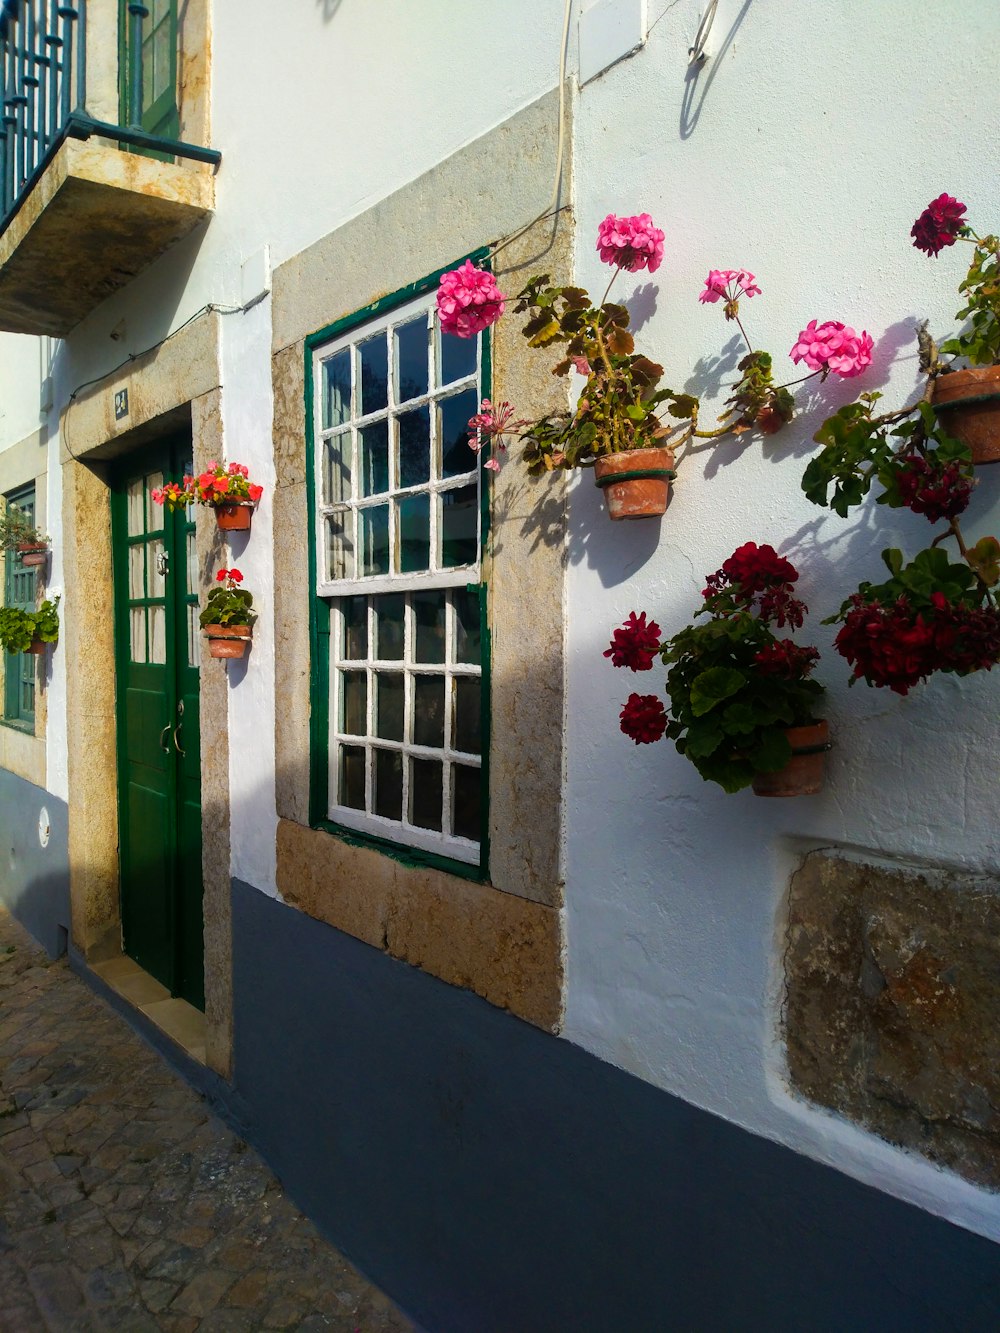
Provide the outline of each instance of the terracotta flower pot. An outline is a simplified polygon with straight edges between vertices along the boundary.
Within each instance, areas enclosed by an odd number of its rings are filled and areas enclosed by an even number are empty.
[[[204,632],[209,641],[210,656],[214,658],[242,658],[250,645],[252,634],[252,626],[236,626],[208,625],[204,627]]]
[[[786,767],[774,772],[762,772],[754,774],[752,781],[753,792],[758,796],[781,797],[816,794],[822,789],[824,778],[825,756],[830,747],[828,721],[820,722],[786,729],[786,734],[794,752]]]
[[[17,551],[21,565],[25,567],[41,566],[46,563],[48,552],[47,548],[33,545],[29,543],[18,544]]]
[[[29,645],[25,650],[26,653],[34,655],[44,655],[47,645],[42,639],[33,639]]]
[[[967,369],[936,377],[933,386],[933,406],[940,416],[942,425],[947,431],[969,447],[975,465],[1000,461],[1000,365]]]
[[[217,524],[220,529],[229,531],[242,530],[250,530],[254,505],[249,501],[229,501],[214,505]]]
[[[670,448],[648,448],[601,456],[594,463],[595,484],[603,490],[608,512],[612,520],[652,517],[665,514],[670,498],[670,482],[675,475],[673,470],[674,454]]]

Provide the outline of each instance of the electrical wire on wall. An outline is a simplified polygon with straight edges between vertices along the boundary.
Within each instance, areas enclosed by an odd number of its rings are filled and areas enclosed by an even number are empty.
[[[500,243],[490,247],[491,258],[523,235],[539,222],[563,210],[558,205],[562,174],[566,119],[566,67],[569,31],[573,0],[565,0],[562,32],[560,45],[558,78],[559,96],[558,131],[553,186],[550,200],[543,211]]]
[[[111,377],[124,368],[157,350],[205,314],[212,313],[228,315],[245,313],[260,299],[256,297],[243,306],[231,306],[214,303],[207,303],[194,313],[180,325],[157,342],[137,353],[130,353],[124,360],[100,375],[77,385],[68,397],[67,407],[71,406],[83,391]],[[73,451],[69,443],[66,425],[68,419],[64,418],[62,433],[62,442],[69,456],[75,460],[79,457]]]

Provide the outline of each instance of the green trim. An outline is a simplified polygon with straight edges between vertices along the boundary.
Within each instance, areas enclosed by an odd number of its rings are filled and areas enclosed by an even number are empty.
[[[974,405],[978,405],[986,403],[1000,401],[1000,391],[996,391],[967,396],[948,402],[936,402],[932,404],[936,412],[946,412],[963,408]]]
[[[342,826],[328,818],[329,799],[330,604],[315,593],[317,578],[315,452],[313,354],[316,348],[434,288],[442,275],[469,259],[486,265],[490,252],[485,246],[309,334],[304,340],[306,479],[308,533],[310,679],[309,794],[309,826],[335,835],[349,845],[371,847],[408,866],[437,868],[464,879],[485,883],[489,876],[489,757],[491,726],[490,695],[490,651],[486,583],[467,585],[480,592],[482,697],[481,702],[482,750],[482,833],[478,866]],[[480,395],[490,397],[492,377],[490,338],[487,332],[482,341]],[[485,554],[489,533],[490,506],[489,491],[481,466],[481,551]]]
[[[669,469],[648,469],[644,470],[633,470],[606,474],[599,477],[595,474],[595,485],[602,488],[624,481],[651,479],[661,479],[672,480],[676,478],[676,471]]]

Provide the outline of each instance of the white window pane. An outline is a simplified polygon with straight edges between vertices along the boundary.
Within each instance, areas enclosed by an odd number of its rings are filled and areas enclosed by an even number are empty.
[[[165,608],[161,606],[154,606],[149,608],[150,642],[150,652],[149,661],[153,664],[164,664],[166,660]]]
[[[157,472],[146,477],[146,531],[160,530],[163,526],[163,507],[155,503],[152,499],[152,491],[162,489],[163,483],[163,473]]]
[[[188,605],[187,610],[188,665],[192,667],[198,667],[199,630],[198,609],[197,605]]]
[[[147,659],[146,654],[146,612],[144,607],[130,609],[130,656],[133,663],[145,663]]]
[[[197,563],[197,558],[195,534],[193,530],[186,533],[186,590],[189,595],[193,595],[198,592]]]
[[[144,492],[142,479],[138,479],[127,486],[127,524],[129,537],[142,535],[144,531],[143,514]]]
[[[165,596],[164,551],[164,544],[162,539],[158,538],[148,544],[148,558],[147,578],[150,597],[159,598]]]
[[[350,511],[343,511],[329,516],[326,522],[327,540],[327,560],[328,578],[334,579],[354,578],[355,571],[353,541],[351,533],[353,525],[353,517]]]
[[[144,566],[145,548],[142,544],[129,547],[128,557],[129,571],[129,599],[134,600],[142,599],[145,595]]]

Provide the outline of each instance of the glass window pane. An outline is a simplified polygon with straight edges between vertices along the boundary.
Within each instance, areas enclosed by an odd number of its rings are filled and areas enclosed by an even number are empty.
[[[360,344],[358,348],[359,360],[359,392],[358,415],[363,416],[386,408],[388,401],[388,358],[386,333],[382,332],[374,337]]]
[[[478,493],[476,485],[447,490],[441,494],[441,563],[444,568],[476,564],[479,551],[478,522]]]
[[[388,420],[382,420],[359,431],[361,494],[370,495],[385,492],[389,487]]]
[[[481,835],[481,769],[466,765],[455,765],[452,769],[452,831],[455,835],[479,842]]]
[[[165,596],[164,555],[164,544],[162,538],[157,538],[148,544],[147,567],[147,578],[148,596],[158,598]]]
[[[146,612],[144,607],[130,609],[130,658],[133,663],[145,663],[147,659],[146,650]]]
[[[351,499],[352,468],[352,444],[351,433],[347,431],[332,437],[324,443],[323,495],[324,503],[331,504],[346,502]]]
[[[409,801],[409,822],[416,826],[439,831],[441,827],[442,801],[442,765],[437,761],[413,758],[410,761]]]
[[[351,388],[350,349],[345,349],[322,363],[322,428],[327,429],[349,422],[351,416]]]
[[[418,675],[413,677],[414,699],[413,735],[412,739],[414,744],[442,749],[444,742],[444,729],[445,677],[436,675],[430,676]]]
[[[471,472],[477,468],[477,454],[469,447],[468,421],[478,410],[478,398],[475,391],[468,391],[444,400],[439,406],[439,424],[441,447],[442,477],[450,477]]]
[[[343,599],[340,604],[342,612],[344,630],[343,653],[344,659],[364,659],[367,655],[367,600],[363,595]]]
[[[396,402],[404,402],[428,392],[428,368],[429,326],[425,314],[416,319],[395,329]]]
[[[455,612],[454,618],[456,639],[455,648],[455,661],[477,665],[481,664],[481,625],[479,592],[457,589],[452,593]]]
[[[379,672],[377,679],[377,717],[375,734],[384,739],[403,741],[404,737],[404,678],[402,672]]]
[[[363,810],[365,806],[365,766],[366,752],[363,746],[342,745],[340,749],[339,762],[338,803],[346,807]]]
[[[377,598],[375,603],[377,620],[377,658],[381,660],[395,660],[402,659],[404,654],[404,631],[405,599],[402,594],[389,594]]]
[[[378,505],[360,510],[361,530],[361,568],[360,573],[362,577],[387,573],[389,569],[389,505]]]
[[[477,677],[460,677],[453,680],[452,747],[464,753],[477,754],[481,753],[481,679]]]
[[[414,660],[421,663],[443,663],[445,659],[445,593],[435,591],[412,594],[412,603],[415,633]]]
[[[399,440],[399,484],[401,488],[424,484],[430,479],[430,418],[428,406],[423,407],[400,415],[397,420]]]
[[[127,528],[129,536],[138,536],[144,532],[143,513],[144,494],[142,479],[130,483],[127,489]]]
[[[198,667],[198,637],[199,623],[198,616],[199,612],[197,605],[192,604],[187,606],[188,661],[188,665],[192,667]]]
[[[341,690],[340,729],[347,734],[358,735],[367,735],[367,674],[363,671],[342,671],[341,676]]]
[[[186,532],[186,590],[189,595],[195,595],[198,591],[198,570],[195,532],[193,528]]]
[[[171,25],[166,21],[156,28],[153,40],[153,76],[150,81],[152,85],[151,92],[153,100],[172,90],[170,86],[171,66],[171,46],[173,35]]]
[[[411,496],[400,500],[396,506],[398,524],[396,546],[397,563],[400,572],[427,571],[430,561],[430,496],[425,494]]]
[[[377,749],[374,753],[375,758],[374,777],[374,812],[378,815],[398,821],[402,820],[402,754],[397,751]]]
[[[145,546],[140,544],[131,546],[128,553],[129,573],[129,599],[134,600],[145,598],[144,565]]]
[[[441,333],[438,328],[440,352],[440,384],[445,385],[474,374],[477,367],[478,338],[464,339]]]
[[[161,606],[154,606],[149,608],[149,662],[155,664],[164,664],[166,660],[165,608]]]
[[[353,517],[351,511],[341,511],[328,516],[326,521],[327,539],[327,566],[329,580],[341,579],[354,577]]]
[[[157,472],[146,477],[146,531],[161,530],[164,525],[164,507],[155,503],[152,499],[152,491],[162,489],[164,480],[161,472]]]

